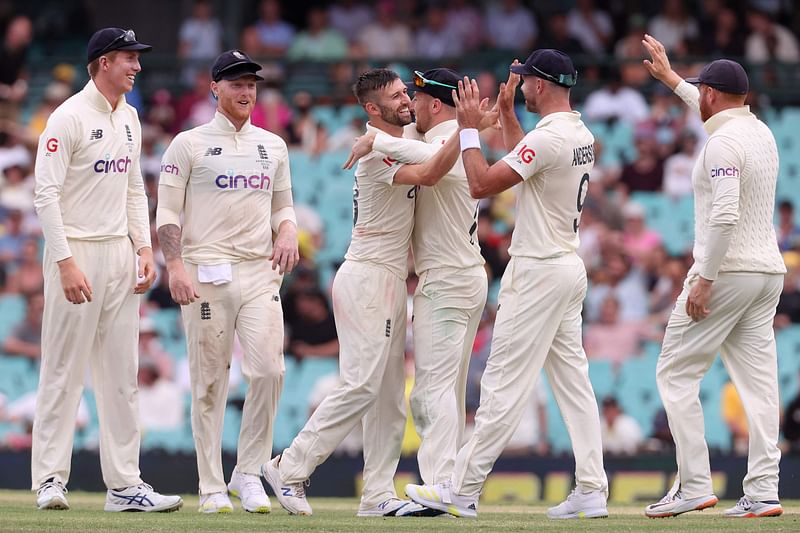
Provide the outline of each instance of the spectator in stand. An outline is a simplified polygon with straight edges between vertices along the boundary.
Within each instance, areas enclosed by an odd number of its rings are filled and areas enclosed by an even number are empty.
[[[6,405],[4,416],[0,416],[0,420],[4,419],[12,423],[22,426],[23,433],[10,432],[5,435],[3,444],[13,450],[30,450],[32,443],[32,433],[36,402],[36,391],[27,393]],[[83,397],[81,397],[75,421],[75,432],[82,432],[88,427],[90,420],[90,414]]]
[[[506,242],[504,247],[504,238],[502,234],[498,234],[494,229],[494,219],[490,209],[483,208],[479,211],[477,233],[482,255],[485,259],[488,270],[489,280],[499,279],[503,274],[510,258],[507,253],[507,249],[508,243]]]
[[[700,34],[697,22],[687,10],[684,0],[665,0],[661,12],[651,20],[647,32],[663,44],[667,52],[677,52],[688,41],[696,39]]]
[[[521,421],[502,453],[503,456],[520,456],[527,457],[533,454],[543,456],[547,455],[549,451],[549,445],[547,421],[547,394],[539,376],[530,395],[529,400],[526,404],[524,413]],[[465,431],[465,438],[469,438],[472,428],[472,423]],[[469,417],[474,420],[474,411]]]
[[[7,123],[5,125],[0,119],[0,172],[4,171],[8,166],[18,165],[24,168],[28,168],[32,167],[32,163],[30,151],[23,143],[18,129],[13,127],[15,125]]]
[[[567,26],[569,34],[581,43],[585,51],[595,56],[602,56],[611,45],[614,29],[611,18],[605,11],[596,7],[594,0],[577,0],[576,5],[569,12],[567,19]]]
[[[624,225],[622,235],[622,240],[624,248],[631,257],[635,266],[641,266],[645,256],[655,249],[661,247],[662,241],[661,235],[657,232],[647,227],[645,221],[645,208],[640,204],[630,201],[623,207]]]
[[[44,297],[42,292],[26,295],[26,310],[24,320],[13,327],[10,334],[3,341],[2,350],[6,355],[23,357],[38,362],[41,356],[41,345],[42,315],[44,307]]]
[[[792,251],[783,253],[785,263],[787,267],[787,273],[784,278],[784,289],[780,296],[776,311],[776,315],[774,321],[774,325],[777,330],[795,324],[800,324],[800,253]]]
[[[28,51],[33,37],[33,29],[31,21],[27,16],[22,15],[12,18],[5,30],[5,37],[0,52],[0,119],[16,119],[20,106],[27,94],[28,88],[25,69]]]
[[[150,105],[146,115],[146,124],[150,126],[154,126],[163,131],[172,131],[175,127],[176,113],[173,101],[172,95],[168,89],[162,88],[156,90],[153,94],[150,100]],[[156,175],[160,171],[156,169]]]
[[[440,6],[432,3],[425,12],[425,24],[417,31],[415,41],[415,50],[418,57],[429,59],[454,58],[460,56],[464,50],[464,46],[461,35],[447,25],[446,11]]]
[[[736,455],[743,456],[748,455],[749,440],[747,416],[740,397],[733,383],[729,379],[723,387],[721,393],[721,415],[727,426],[730,432],[732,452]]]
[[[325,295],[318,289],[306,289],[297,293],[293,301],[294,309],[292,314],[293,320],[287,324],[289,329],[288,342],[288,353],[294,355],[296,359],[325,357],[330,358],[338,358],[339,345],[334,318]]]
[[[620,72],[615,69],[603,69],[602,78],[606,80],[606,84],[588,95],[583,110],[584,117],[591,121],[619,121],[627,123],[633,126],[648,118],[650,113],[648,104],[642,95],[638,90],[623,85]]]
[[[175,107],[175,121],[174,126],[171,132],[173,135],[187,129],[207,123],[214,115],[216,108],[216,103],[212,97],[209,87],[211,82],[211,78],[210,73],[205,70],[197,71],[194,84],[191,92],[184,93],[178,100]]]
[[[533,12],[522,4],[519,0],[503,0],[499,2],[488,2],[486,17],[486,37],[491,47],[525,53],[533,49],[539,34],[539,29]]]
[[[666,326],[669,316],[682,289],[688,270],[687,262],[681,257],[668,257],[661,265],[659,277],[650,293],[649,302],[650,321],[662,328]]]
[[[152,430],[171,430],[180,429],[185,424],[184,395],[179,385],[164,377],[157,363],[149,357],[140,357],[137,376],[138,386],[138,402],[141,430],[143,435]]]
[[[182,22],[179,31],[179,41],[178,56],[185,64],[183,71],[182,79],[187,86],[191,86],[198,71],[206,69],[206,65],[212,61],[222,50],[222,27],[218,18],[214,17],[210,0],[195,0],[190,17]]]
[[[8,211],[4,226],[4,230],[2,236],[0,236],[0,262],[11,263],[17,263],[21,258],[24,241],[29,237],[22,231],[23,213],[19,210],[13,209]]]
[[[640,87],[649,82],[649,74],[640,61],[644,58],[641,43],[645,33],[647,24],[646,18],[641,13],[634,13],[627,20],[627,33],[614,45],[614,55],[617,60],[624,62],[620,66],[620,74],[622,83],[632,87]]]
[[[327,13],[323,7],[312,7],[307,13],[307,28],[296,35],[287,53],[287,58],[291,61],[335,61],[344,59],[348,53],[348,46],[346,38],[337,30],[329,26]]]
[[[17,210],[21,212],[25,216],[34,214],[33,205],[33,191],[34,187],[33,178],[28,169],[19,165],[12,165],[4,169],[3,174],[4,179],[0,181],[0,209],[4,211]]]
[[[140,319],[140,331],[138,347],[140,361],[147,360],[156,366],[160,377],[169,380],[173,379],[175,373],[173,359],[165,349],[159,338],[159,333],[155,326],[154,320],[150,316],[145,316]]]
[[[483,15],[472,0],[448,0],[446,11],[447,23],[448,27],[458,35],[464,46],[465,51],[472,51],[478,49],[483,43],[485,37],[484,22]]]
[[[44,130],[47,120],[52,112],[62,103],[72,95],[72,89],[70,84],[55,80],[50,82],[45,90],[43,98],[38,107],[34,112],[28,124],[28,144],[33,146],[38,143],[38,138]]]
[[[396,17],[396,7],[394,2],[390,0],[380,0],[376,7],[376,20],[362,29],[358,36],[358,42],[360,49],[357,55],[379,60],[384,59],[407,58],[413,55],[414,51],[412,33],[407,24]]]
[[[331,27],[337,30],[344,35],[350,44],[355,44],[360,30],[374,21],[374,14],[370,6],[357,0],[337,0],[332,3],[328,9],[328,17]]]
[[[314,104],[314,98],[308,91],[298,91],[293,98],[293,102],[296,113],[293,116],[293,120],[289,132],[290,145],[299,145],[303,151],[313,156],[318,156],[324,149],[322,130],[325,130],[317,121],[311,112]]]
[[[624,165],[620,174],[619,181],[624,187],[627,193],[638,192],[636,191],[653,192],[660,191],[663,183],[663,164],[659,151],[659,146],[656,134],[656,129],[652,125],[642,124],[635,129],[634,136],[634,141],[637,152],[637,156],[635,160]]]
[[[704,9],[699,22],[700,27],[705,29],[700,34],[695,47],[695,53],[715,58],[732,57],[740,57],[744,55],[744,44],[746,36],[743,26],[735,11],[724,4],[722,0],[705,0],[702,4]]]
[[[782,252],[795,248],[800,247],[800,226],[794,221],[796,220],[793,203],[789,200],[783,200],[779,202],[778,211],[778,223],[776,229],[779,247]]]
[[[604,452],[611,455],[635,455],[644,440],[641,427],[633,417],[624,413],[620,407],[616,398],[609,396],[602,401],[601,434]]]
[[[620,321],[620,303],[613,294],[608,294],[602,301],[598,322],[588,324],[585,328],[583,343],[586,355],[589,360],[596,360],[609,361],[618,367],[627,360],[639,356],[644,342],[650,340],[656,341],[661,339],[654,327],[645,320],[629,321]]]
[[[152,288],[147,295],[147,302],[148,306],[158,309],[173,309],[177,310],[181,307],[172,299],[169,287],[169,278],[167,270],[161,263],[159,269],[159,273],[155,282]]]
[[[678,200],[682,198],[693,194],[691,176],[697,153],[698,145],[696,136],[690,130],[684,130],[678,138],[679,151],[666,159],[664,165],[663,192],[674,200]]]
[[[22,245],[22,250],[20,260],[15,264],[9,265],[7,283],[7,290],[12,293],[16,293],[26,296],[38,294],[44,290],[44,281],[42,264],[40,259],[39,240],[37,237],[26,237]]]
[[[800,391],[787,406],[784,415],[782,425],[782,432],[788,446],[789,453],[796,454],[800,454]],[[800,380],[800,374],[795,378]]]
[[[245,28],[242,34],[242,49],[249,55],[256,57],[265,57],[282,58],[291,45],[295,35],[295,30],[293,26],[281,18],[281,3],[277,0],[262,0],[258,6],[259,18],[255,25]]]
[[[576,39],[569,31],[568,20],[566,11],[556,11],[550,15],[539,45],[540,48],[551,48],[559,50],[571,56],[579,56],[585,54],[586,50],[580,40]],[[482,90],[480,94],[484,94]]]
[[[606,259],[605,266],[596,272],[586,299],[584,307],[584,315],[587,322],[595,322],[599,319],[602,303],[609,294],[613,295],[620,304],[619,318],[623,321],[640,321],[646,319],[648,312],[648,304],[647,293],[641,272],[633,267],[630,259],[627,255],[620,253],[613,253]]]
[[[259,90],[258,96],[257,105],[263,115],[263,120],[254,121],[251,115],[251,121],[255,125],[263,128],[278,135],[288,142],[289,138],[289,130],[292,120],[292,111],[281,91],[274,87],[266,87]]]
[[[800,48],[797,37],[785,27],[775,22],[767,12],[751,9],[747,12],[747,24],[751,31],[745,42],[745,57],[748,61],[758,63],[766,63],[775,61],[793,63],[800,61]]]

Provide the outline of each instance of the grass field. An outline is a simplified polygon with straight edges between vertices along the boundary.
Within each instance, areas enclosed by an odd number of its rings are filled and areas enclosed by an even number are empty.
[[[308,517],[289,516],[272,497],[273,512],[267,515],[256,515],[243,512],[238,506],[232,515],[202,515],[197,512],[197,495],[184,496],[185,506],[180,512],[165,514],[123,513],[103,513],[104,494],[72,492],[68,494],[71,510],[40,512],[35,509],[33,494],[27,491],[0,491],[0,531],[148,531],[161,532],[217,531],[222,532],[265,530],[272,532],[439,532],[456,531],[507,532],[530,531],[564,532],[585,531],[612,532],[647,531],[771,531],[800,532],[800,501],[783,501],[785,513],[782,517],[759,519],[725,519],[721,512],[734,502],[721,502],[715,509],[699,513],[692,513],[669,519],[649,519],[643,516],[641,506],[609,506],[610,517],[606,519],[557,521],[548,520],[544,515],[545,506],[485,506],[480,508],[478,520],[438,518],[360,518],[354,517],[358,502],[354,499],[310,498],[315,515]]]

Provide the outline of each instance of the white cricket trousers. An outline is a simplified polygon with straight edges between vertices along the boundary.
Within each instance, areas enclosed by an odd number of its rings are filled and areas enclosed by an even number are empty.
[[[778,491],[780,451],[778,447],[779,431],[779,403],[777,377],[777,356],[773,328],[773,320],[777,303],[783,288],[783,274],[737,273],[721,273],[713,284],[708,316],[696,323],[687,315],[685,307],[689,292],[698,275],[689,274],[669,319],[657,368],[657,384],[676,446],[678,477],[684,498],[695,498],[713,493],[707,444],[704,437],[704,418],[699,396],[700,382],[712,364],[718,351],[743,404],[748,419],[749,441],[748,471],[743,481],[744,495],[755,501],[778,499]]]
[[[137,394],[139,305],[139,296],[133,294],[136,281],[135,253],[131,241],[126,237],[100,241],[68,240],[75,261],[90,283],[92,290],[92,301],[73,305],[64,296],[58,265],[50,257],[46,247],[44,255],[44,292],[45,300],[42,329],[42,355],[32,439],[32,486],[34,490],[51,477],[68,484],[76,416],[84,386],[86,366],[90,365],[100,430],[99,443],[102,475],[106,488],[123,488],[141,483],[139,467],[140,436]]]
[[[267,258],[232,264],[232,281],[224,284],[198,283],[197,265],[186,262],[185,266],[201,297],[193,303],[182,307],[182,316],[187,338],[192,403],[191,412],[192,428],[196,449],[200,495],[227,491],[222,466],[221,447],[234,337],[237,333],[243,349],[242,373],[248,387],[242,412],[235,471],[245,474],[260,475],[260,466],[271,458],[274,421],[284,377],[283,342],[284,329],[282,308],[279,293],[281,277],[273,271]]]
[[[406,330],[407,294],[405,281],[383,267],[346,260],[335,275],[332,291],[334,312],[340,347],[339,362],[341,384],[325,398],[283,454],[279,465],[281,478],[285,483],[300,483],[308,479],[316,467],[326,460],[359,420],[363,421],[364,460],[362,506],[372,506],[396,496],[393,480],[399,459],[406,418],[404,398],[404,350]]]
[[[436,268],[421,273],[413,302],[414,310],[413,325],[415,364],[415,379],[410,401],[411,410],[417,433],[422,437],[417,459],[424,484],[442,483],[451,479],[456,455],[463,442],[465,422],[465,403],[467,372],[475,337],[487,297],[488,283],[484,266],[477,265],[470,269]]]
[[[502,278],[490,355],[481,382],[480,404],[476,413],[474,433],[457,455],[452,482],[454,493],[477,498],[494,463],[506,446],[518,426],[540,372],[543,366],[570,435],[576,464],[576,485],[582,491],[607,491],[607,481],[603,466],[600,423],[596,399],[588,376],[588,363],[582,347],[581,311],[587,288],[584,264],[576,253],[544,260],[513,256]]]

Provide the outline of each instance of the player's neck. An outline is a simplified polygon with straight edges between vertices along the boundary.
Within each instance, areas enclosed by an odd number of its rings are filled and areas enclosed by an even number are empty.
[[[241,130],[244,125],[247,121],[249,117],[244,119],[239,119],[235,118],[228,113],[220,106],[218,106],[217,111],[227,118],[234,127],[237,132]]]
[[[124,93],[114,89],[113,85],[109,81],[102,76],[96,76],[93,80],[97,89],[109,103],[112,110],[116,110],[117,104]]]
[[[541,118],[553,113],[562,112],[571,112],[572,109],[568,101],[556,101],[554,102],[542,103],[539,107],[538,113]]]
[[[368,122],[368,124],[392,136],[397,137],[402,137],[404,130],[402,126],[398,126],[391,124],[387,122],[382,119],[373,117]]]

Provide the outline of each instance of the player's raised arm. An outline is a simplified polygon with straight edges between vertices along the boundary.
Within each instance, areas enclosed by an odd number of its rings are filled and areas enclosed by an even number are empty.
[[[642,44],[650,55],[650,60],[644,59],[643,64],[650,74],[665,85],[683,100],[694,112],[699,114],[699,92],[696,87],[687,83],[681,83],[684,81],[671,67],[665,48],[662,43],[650,35],[645,34]]]
[[[483,198],[496,194],[513,186],[522,181],[521,177],[505,163],[500,161],[490,167],[480,149],[480,142],[478,129],[484,117],[484,112],[481,108],[480,96],[476,80],[465,77],[464,81],[458,81],[458,91],[453,91],[453,97],[456,107],[458,124],[461,130],[459,134],[463,161],[472,198]]]
[[[503,136],[504,145],[507,150],[512,150],[524,136],[524,132],[516,115],[514,102],[517,88],[520,84],[521,76],[509,69],[509,76],[507,81],[500,84],[499,92],[497,102],[500,124]],[[515,59],[511,66],[520,65],[519,61]]]

